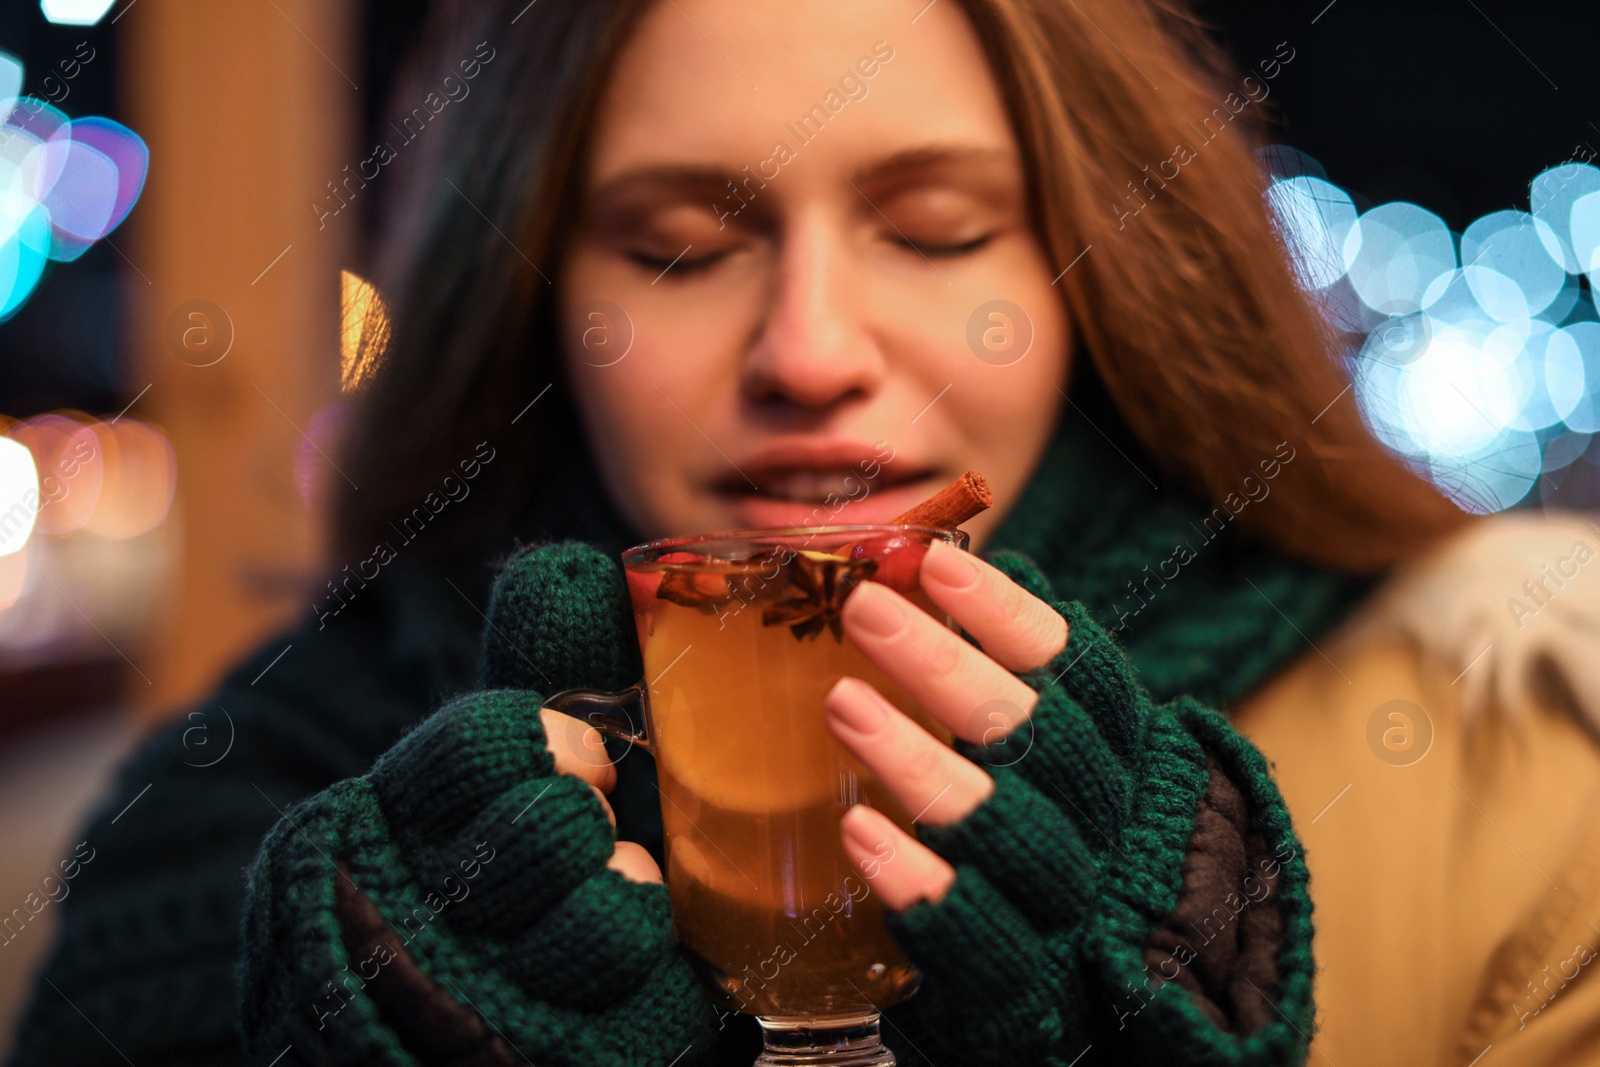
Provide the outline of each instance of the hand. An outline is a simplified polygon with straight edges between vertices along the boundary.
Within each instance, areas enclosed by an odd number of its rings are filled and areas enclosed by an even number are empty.
[[[620,567],[594,547],[574,543],[543,546],[514,558],[496,583],[489,610],[484,687],[453,699],[405,734],[360,777],[346,779],[293,806],[266,839],[250,871],[245,933],[243,1036],[252,1061],[266,1063],[291,1045],[299,1062],[328,1065],[431,1062],[536,1063],[562,1067],[593,1063],[660,1063],[713,1046],[713,1007],[671,937],[670,904],[659,871],[644,849],[615,839],[615,819],[604,797],[617,777],[592,729],[543,706],[544,695],[574,686],[617,687],[639,676],[639,660]]]
[[[574,717],[547,707],[540,707],[539,714],[556,773],[578,778],[588,783],[613,829],[617,826],[616,816],[607,798],[616,785],[616,769],[605,747],[603,735],[595,728]],[[665,884],[659,865],[644,847],[634,842],[619,839],[614,842],[612,854],[605,865],[630,881],[643,884]]]
[[[921,589],[983,646],[977,648],[889,587],[868,581],[847,599],[841,616],[845,632],[866,658],[904,689],[934,718],[962,740],[981,745],[1012,737],[1032,713],[1039,694],[1016,675],[1048,664],[1067,646],[1068,628],[1061,614],[988,563],[941,541],[933,542],[921,564]],[[941,826],[957,823],[993,793],[994,780],[986,771],[935,738],[862,680],[845,677],[830,691],[825,702],[829,729],[924,825]],[[841,836],[846,853],[864,876],[871,870],[875,888],[889,907],[900,912],[919,900],[941,901],[955,879],[955,867],[876,810],[858,803],[841,818]],[[897,861],[884,866],[877,845],[887,840]]]
[[[887,1042],[900,1037],[938,1062],[1057,1065],[1100,1063],[1278,1067],[1303,1063],[1314,1016],[1308,875],[1287,812],[1262,756],[1219,715],[1186,698],[1157,706],[1121,650],[1077,601],[1060,601],[1028,557],[1005,551],[983,561],[936,542],[921,563],[922,590],[966,629],[972,644],[890,589],[868,581],[843,607],[843,629],[867,658],[955,736],[945,747],[860,679],[843,678],[824,700],[830,731],[915,815],[916,839],[873,809],[855,806],[840,819],[843,849],[887,904],[886,926],[924,976],[918,995],[885,1013]]]

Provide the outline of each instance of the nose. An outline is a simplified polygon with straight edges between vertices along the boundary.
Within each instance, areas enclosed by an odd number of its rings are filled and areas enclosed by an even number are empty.
[[[862,268],[841,229],[815,216],[788,227],[782,235],[765,299],[764,316],[742,366],[742,384],[747,396],[760,402],[787,401],[803,407],[823,408],[872,395],[882,383],[886,365],[866,312],[870,304]]]

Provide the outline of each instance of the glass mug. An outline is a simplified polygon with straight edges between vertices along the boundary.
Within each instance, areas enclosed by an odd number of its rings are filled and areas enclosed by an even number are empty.
[[[551,696],[544,704],[652,752],[658,770],[669,893],[677,938],[717,1000],[759,1018],[768,1049],[755,1064],[894,1064],[878,1033],[879,1010],[911,997],[921,979],[884,926],[882,901],[842,850],[839,818],[858,801],[879,809],[911,833],[913,815],[831,735],[824,720],[823,697],[843,674],[861,678],[945,744],[952,736],[843,637],[838,612],[859,582],[876,577],[952,628],[955,623],[931,602],[916,583],[921,556],[935,537],[965,551],[969,538],[964,531],[922,526],[842,525],[730,532],[653,541],[622,553],[647,680],[617,694],[573,688]],[[894,859],[886,845],[875,863]]]

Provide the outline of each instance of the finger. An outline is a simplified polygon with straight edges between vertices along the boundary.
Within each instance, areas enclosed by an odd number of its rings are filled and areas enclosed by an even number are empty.
[[[824,700],[826,722],[834,736],[851,751],[895,796],[915,820],[936,826],[954,823],[975,809],[993,790],[993,780],[983,770],[935,738],[889,702],[870,684],[846,675],[830,689]]]
[[[877,582],[865,582],[848,597],[841,613],[843,628],[865,657],[911,695],[930,715],[962,739],[987,745],[1028,717],[1039,695],[1017,676],[897,592]],[[1006,724],[1004,729],[996,732],[996,715]]]
[[[557,773],[575,775],[608,794],[615,785],[616,777],[615,768],[604,746],[604,738],[597,729],[580,719],[542,706],[539,713],[545,730],[548,748],[554,760]]]
[[[920,585],[934,603],[953,617],[979,643],[985,653],[1011,671],[1025,672],[1049,663],[1066,648],[1068,627],[1060,613],[988,562],[936,539],[923,558],[920,571]]]
[[[605,795],[599,787],[590,783],[590,787],[605,813],[610,823],[613,830],[615,830],[617,825],[615,813]]]
[[[631,841],[619,840],[611,857],[607,862],[606,867],[617,871],[630,881],[647,884],[663,882],[661,870],[651,855],[643,846]]]
[[[947,894],[956,877],[954,867],[909,835],[882,813],[857,803],[841,819],[841,842],[848,858],[891,910],[901,912],[920,901],[938,902]]]

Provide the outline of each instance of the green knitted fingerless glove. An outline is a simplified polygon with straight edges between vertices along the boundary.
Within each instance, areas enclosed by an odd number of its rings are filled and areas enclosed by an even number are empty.
[[[933,1061],[972,1064],[1194,1064],[1278,1067],[1303,1064],[1313,1028],[1311,914],[1305,865],[1286,810],[1260,754],[1218,715],[1187,699],[1156,707],[1141,687],[1127,658],[1077,601],[1061,602],[1026,555],[1001,551],[990,561],[1063,615],[1071,628],[1067,647],[1051,664],[1020,676],[1040,695],[1030,720],[985,748],[958,741],[958,749],[991,772],[994,794],[957,825],[919,828],[920,839],[954,865],[958,875],[947,897],[888,917],[890,929],[925,976],[917,996],[888,1014]]]
[[[486,688],[450,702],[408,733],[362,777],[344,780],[291,808],[266,839],[250,871],[244,929],[242,1030],[252,1063],[393,1064],[664,1065],[694,1047],[709,1050],[715,1013],[672,939],[665,887],[633,883],[606,867],[615,835],[592,789],[582,779],[556,773],[539,715],[543,694],[578,685],[619,688],[638,680],[640,668],[620,569],[597,550],[575,542],[536,548],[514,559],[497,581],[486,637]]]

